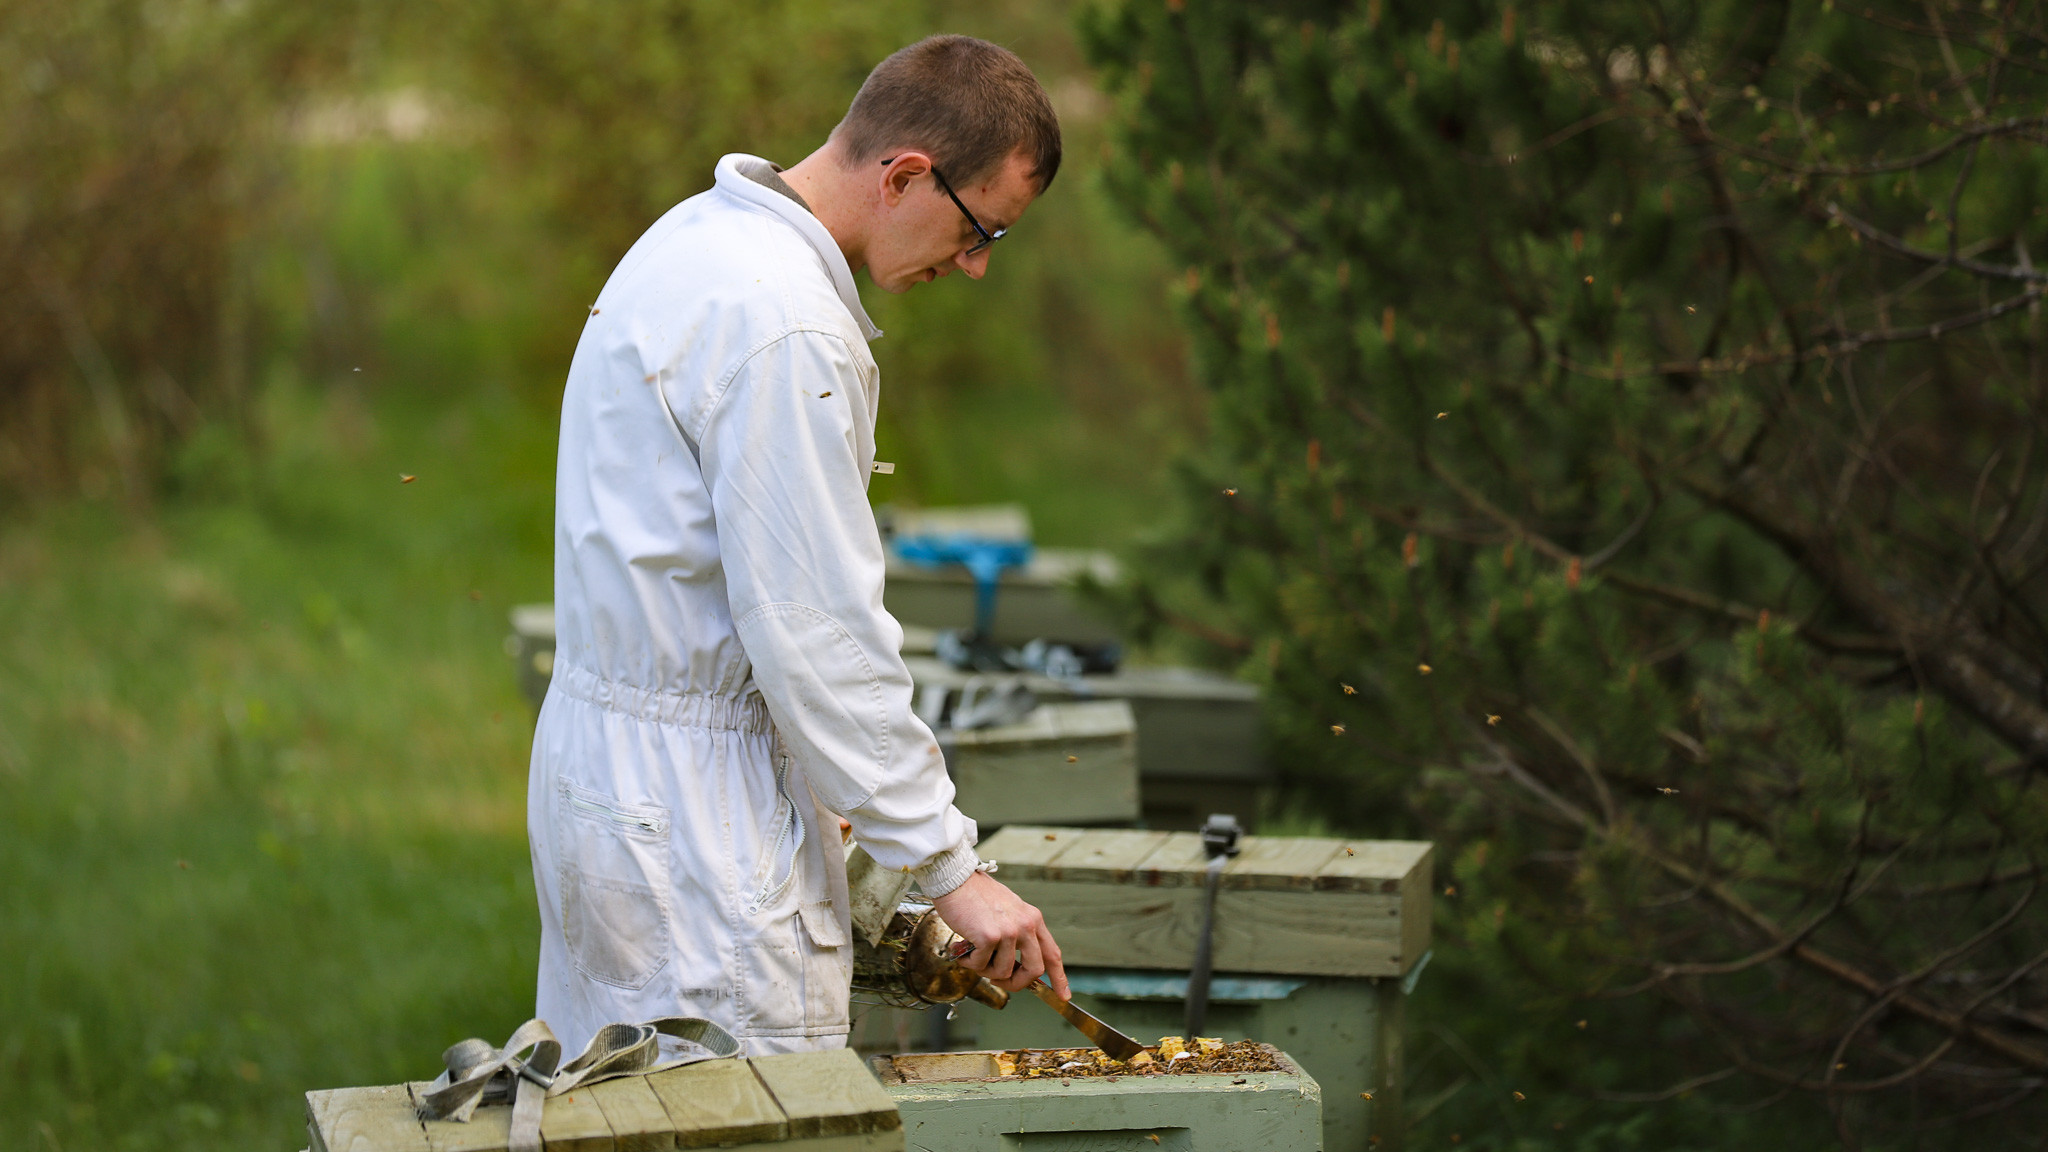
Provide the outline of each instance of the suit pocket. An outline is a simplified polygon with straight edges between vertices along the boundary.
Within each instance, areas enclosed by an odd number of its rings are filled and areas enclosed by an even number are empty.
[[[813,944],[822,949],[834,949],[844,947],[848,942],[848,937],[831,900],[805,902],[799,906],[798,916]]]
[[[568,952],[576,969],[590,979],[626,989],[644,989],[670,960],[668,809],[659,806],[628,804],[564,781],[561,785],[557,814],[561,915]]]

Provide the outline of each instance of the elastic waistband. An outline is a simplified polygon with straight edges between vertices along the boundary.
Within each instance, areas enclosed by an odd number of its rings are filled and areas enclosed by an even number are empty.
[[[772,721],[761,697],[755,692],[742,697],[648,689],[606,679],[588,669],[558,660],[552,671],[550,689],[608,710],[654,722],[687,727],[766,734],[774,732]]]

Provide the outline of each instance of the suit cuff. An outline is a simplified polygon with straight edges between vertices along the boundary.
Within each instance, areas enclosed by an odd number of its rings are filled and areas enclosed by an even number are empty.
[[[979,859],[971,843],[963,842],[955,847],[932,858],[924,864],[914,869],[913,874],[920,889],[926,897],[935,898],[948,894],[962,885],[977,869]]]

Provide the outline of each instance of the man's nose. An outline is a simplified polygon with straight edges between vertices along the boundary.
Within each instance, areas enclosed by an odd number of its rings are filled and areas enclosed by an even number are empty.
[[[978,280],[984,277],[987,271],[989,255],[988,249],[984,249],[979,252],[969,254],[964,252],[955,257],[954,263],[971,278]]]

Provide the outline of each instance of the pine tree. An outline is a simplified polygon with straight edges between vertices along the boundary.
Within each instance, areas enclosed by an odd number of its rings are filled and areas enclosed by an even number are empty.
[[[1807,1131],[1854,1146],[1920,1132],[1929,1146],[2030,1146],[2048,1126],[2048,917],[2033,905],[2048,847],[2048,454],[2038,250],[2048,251],[2048,13],[2023,3],[1275,3],[1121,0],[1091,13],[1084,32],[1122,111],[1110,178],[1123,203],[1185,265],[1184,309],[1211,404],[1212,449],[1188,469],[1186,515],[1148,551],[1131,605],[1151,639],[1176,638],[1264,683],[1292,795],[1343,828],[1433,835],[1453,861],[1439,877],[1439,1039],[1418,1045],[1417,1109],[1468,1142],[1609,1137],[1667,1147],[1711,1109],[1763,1109],[1712,1131]]]

